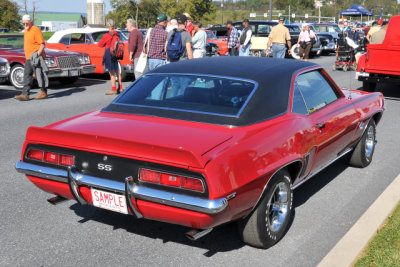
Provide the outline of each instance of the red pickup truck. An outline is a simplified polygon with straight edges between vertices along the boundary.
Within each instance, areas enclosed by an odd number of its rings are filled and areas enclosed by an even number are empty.
[[[391,18],[389,22],[385,38],[382,44],[371,44],[367,45],[367,52],[360,57],[356,75],[356,79],[363,82],[363,89],[366,91],[374,91],[377,83],[380,82],[400,84],[400,14]]]

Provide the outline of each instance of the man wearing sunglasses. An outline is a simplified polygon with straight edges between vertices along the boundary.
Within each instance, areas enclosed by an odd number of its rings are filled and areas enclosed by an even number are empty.
[[[16,100],[25,101],[29,101],[29,96],[30,86],[32,82],[33,77],[32,76],[34,72],[34,68],[30,60],[32,53],[33,55],[36,51],[38,56],[45,58],[44,47],[45,49],[45,43],[42,32],[37,26],[33,25],[32,19],[29,15],[25,14],[22,18],[23,24],[25,29],[24,34],[24,48],[26,60],[24,70],[24,86],[21,94],[14,97]],[[47,98],[47,90],[44,86],[41,91],[34,99],[42,99]]]

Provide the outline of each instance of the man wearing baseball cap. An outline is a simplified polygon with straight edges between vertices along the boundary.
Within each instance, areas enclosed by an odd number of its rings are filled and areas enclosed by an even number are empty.
[[[270,52],[270,47],[272,43],[272,53],[274,58],[284,58],[285,56],[286,48],[285,44],[287,43],[289,49],[288,53],[291,54],[291,39],[290,34],[288,28],[283,25],[285,20],[286,19],[282,16],[279,17],[279,22],[276,26],[272,27],[272,29],[270,33],[268,38],[268,42],[266,52],[268,55]]]
[[[148,66],[150,71],[156,68],[165,64],[166,56],[166,52],[164,48],[167,36],[167,33],[165,29],[167,25],[167,16],[164,14],[159,14],[157,17],[157,23],[154,28],[150,30],[149,42],[148,46],[150,51],[146,51],[148,45],[144,45],[144,50],[146,54],[147,52],[148,58]]]
[[[31,62],[31,55],[36,52],[39,57],[45,57],[44,49],[45,47],[45,43],[42,32],[37,26],[33,25],[33,22],[31,18],[27,13],[22,18],[23,24],[25,29],[24,34],[24,50],[26,59],[24,69],[24,86],[21,94],[14,97],[16,100],[23,101],[29,101],[29,93],[33,77],[32,76],[34,72],[34,68]],[[47,90],[44,86],[41,91],[34,99],[42,99],[47,98]]]
[[[244,19],[242,23],[243,27],[243,29],[240,35],[239,39],[240,45],[239,52],[239,56],[249,56],[250,52],[251,43],[252,31],[251,27],[249,25],[249,21],[248,19]]]

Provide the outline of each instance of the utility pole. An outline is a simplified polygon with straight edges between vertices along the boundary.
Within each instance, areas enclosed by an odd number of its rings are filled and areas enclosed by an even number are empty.
[[[222,16],[222,20],[221,24],[224,25],[224,0],[221,0],[221,4]]]
[[[271,22],[272,18],[272,0],[270,0],[269,3],[269,19]]]

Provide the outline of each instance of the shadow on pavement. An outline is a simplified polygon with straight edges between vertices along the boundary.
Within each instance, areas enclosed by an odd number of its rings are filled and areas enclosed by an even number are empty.
[[[59,91],[55,93],[52,92],[53,88],[48,90],[48,99],[55,98],[57,98],[72,95],[72,94],[82,92],[86,90],[85,88],[81,87],[77,88],[75,88],[67,90]]]
[[[0,100],[5,99],[14,98],[14,96],[18,95],[22,92],[19,90],[15,90],[17,89],[12,90],[0,88]]]
[[[307,200],[323,188],[332,181],[350,166],[348,164],[349,158],[348,154],[332,164],[303,184],[293,191],[293,198],[294,196],[293,207],[295,208],[300,206],[307,202]]]
[[[217,227],[209,234],[196,241],[192,241],[185,237],[185,233],[191,230],[190,228],[178,225],[143,219],[135,219],[135,217],[121,214],[87,205],[80,205],[76,203],[70,206],[70,209],[83,218],[78,222],[83,223],[92,220],[115,227],[114,230],[123,229],[132,234],[143,236],[154,239],[159,239],[163,241],[163,243],[173,242],[199,248],[206,249],[204,256],[211,257],[217,253],[235,250],[245,246],[239,236],[236,223],[231,223]]]

